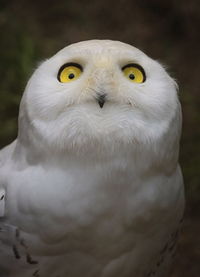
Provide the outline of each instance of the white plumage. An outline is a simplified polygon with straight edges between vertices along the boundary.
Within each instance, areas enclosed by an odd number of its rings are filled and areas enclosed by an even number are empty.
[[[134,277],[167,277],[174,252],[178,231],[184,208],[184,197],[182,176],[178,163],[179,141],[181,129],[181,111],[174,80],[169,76],[161,65],[134,47],[117,41],[102,40],[92,40],[78,43],[68,46],[40,65],[31,78],[28,83],[20,105],[18,138],[0,152],[0,277],[7,277]]]

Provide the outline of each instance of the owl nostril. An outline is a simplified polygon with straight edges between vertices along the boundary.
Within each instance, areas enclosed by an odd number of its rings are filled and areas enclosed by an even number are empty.
[[[97,96],[97,100],[100,107],[101,108],[103,108],[104,104],[106,100],[106,94],[104,93],[102,94],[98,94]]]

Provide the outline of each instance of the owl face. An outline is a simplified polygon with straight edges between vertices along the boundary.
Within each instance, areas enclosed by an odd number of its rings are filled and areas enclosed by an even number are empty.
[[[181,124],[175,83],[160,64],[150,58],[138,49],[118,41],[100,40],[91,40],[70,45],[59,52],[54,56],[40,65],[31,78],[27,85],[21,106],[21,116],[28,126],[23,132],[27,136],[31,129],[31,135],[53,148],[66,149],[81,149],[87,146],[103,144],[107,145],[146,144],[160,140],[170,129],[172,124],[176,126]]]

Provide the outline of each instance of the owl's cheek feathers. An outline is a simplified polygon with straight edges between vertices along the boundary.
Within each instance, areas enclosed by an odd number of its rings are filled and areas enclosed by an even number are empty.
[[[127,105],[122,105],[117,108],[112,104],[105,102],[101,109],[96,100],[92,103],[88,103],[75,107],[71,107],[63,114],[55,119],[47,121],[39,120],[32,121],[31,129],[26,130],[30,135],[33,141],[34,136],[36,136],[40,143],[44,145],[43,149],[49,148],[50,154],[53,150],[65,152],[72,152],[90,154],[99,155],[103,153],[119,152],[122,148],[129,152],[132,149],[138,149],[138,151],[147,151],[147,149],[152,149],[152,151],[161,147],[161,149],[167,149],[172,140],[178,140],[178,136],[175,136],[176,132],[176,123],[174,127],[166,120],[154,121],[145,119],[139,111],[128,108]],[[175,118],[173,122],[177,122]],[[36,146],[38,148],[38,142]]]

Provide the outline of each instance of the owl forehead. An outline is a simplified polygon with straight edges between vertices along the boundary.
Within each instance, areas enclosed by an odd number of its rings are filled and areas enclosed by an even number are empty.
[[[136,48],[127,44],[115,41],[98,41],[89,41],[73,44],[65,48],[56,54],[57,55],[61,56],[62,60],[68,61],[70,59],[76,61],[80,60],[92,61],[101,66],[103,66],[109,63],[124,62],[124,61],[129,62],[138,62],[143,60],[146,56],[143,52]]]

